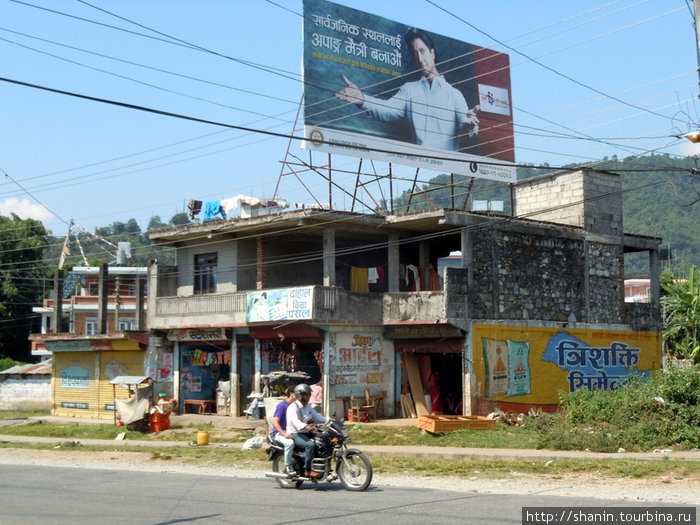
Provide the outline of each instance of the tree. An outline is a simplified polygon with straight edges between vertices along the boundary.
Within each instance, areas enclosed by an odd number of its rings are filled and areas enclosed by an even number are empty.
[[[157,230],[167,228],[169,225],[166,223],[162,222],[161,218],[158,214],[150,218],[147,228],[147,231]]]
[[[663,333],[670,354],[677,358],[686,359],[700,360],[700,286],[698,282],[698,266],[692,266],[687,280],[674,279],[672,274],[667,272],[662,275],[661,286],[664,294],[661,299],[663,307],[664,326]]]
[[[172,216],[170,220],[170,224],[174,226],[181,226],[186,225],[191,223],[188,214],[183,212],[181,212]]]
[[[30,357],[30,346],[28,335],[39,326],[32,313],[32,306],[40,304],[45,290],[41,285],[46,276],[43,263],[43,255],[49,243],[47,232],[41,222],[33,219],[22,219],[12,213],[10,217],[0,216],[0,357],[7,357],[21,361],[28,361]]]

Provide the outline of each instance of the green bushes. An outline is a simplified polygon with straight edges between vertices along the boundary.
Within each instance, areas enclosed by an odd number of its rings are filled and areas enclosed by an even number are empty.
[[[623,448],[628,451],[644,451],[667,448],[687,449],[700,447],[700,365],[690,368],[672,368],[666,371],[658,371],[647,380],[636,377],[631,378],[623,387],[611,392],[597,390],[591,391],[582,389],[560,395],[560,412],[553,415],[545,415],[533,421],[540,431],[537,447],[567,450],[589,450],[603,452],[613,452]]]

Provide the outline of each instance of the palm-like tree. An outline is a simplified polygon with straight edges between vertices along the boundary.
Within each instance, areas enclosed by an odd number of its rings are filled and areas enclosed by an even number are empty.
[[[700,360],[700,286],[698,280],[698,266],[691,266],[688,280],[678,280],[667,274],[662,278],[661,285],[664,294],[662,298],[664,323],[663,336],[670,354],[680,359],[692,359],[696,362]]]

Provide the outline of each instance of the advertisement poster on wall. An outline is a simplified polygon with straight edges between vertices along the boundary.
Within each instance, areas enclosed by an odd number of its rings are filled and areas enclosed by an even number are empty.
[[[305,147],[324,151],[506,182],[515,182],[513,127],[511,101],[510,63],[508,55],[323,0],[304,0],[304,55],[303,59]]]
[[[537,405],[557,405],[560,391],[569,392],[582,388],[590,390],[596,389],[610,391],[618,388],[629,374],[636,374],[647,377],[652,371],[661,368],[661,341],[659,332],[646,332],[588,329],[536,327],[478,324],[474,326],[472,341],[476,397],[486,400]]]
[[[332,369],[332,382],[335,386],[335,396],[352,396],[361,397],[366,389],[373,395],[386,392],[393,379],[393,359],[388,350],[384,348],[384,341],[379,333],[342,332],[335,334],[335,348],[333,354]]]
[[[311,319],[313,302],[313,287],[302,287],[300,288],[291,288],[262,291],[246,292],[246,322],[258,322],[303,319]]]

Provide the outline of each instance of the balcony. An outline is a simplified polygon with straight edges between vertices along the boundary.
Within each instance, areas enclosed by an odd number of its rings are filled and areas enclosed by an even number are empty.
[[[384,293],[363,293],[353,292],[337,287],[312,286],[310,317],[299,317],[300,321],[321,324],[411,324],[444,322],[448,317],[448,294],[443,291]],[[155,297],[155,315],[150,315],[150,328],[167,329],[191,326],[246,326],[247,291],[233,293]],[[285,290],[266,290],[268,295]],[[286,320],[281,317],[270,321]]]

